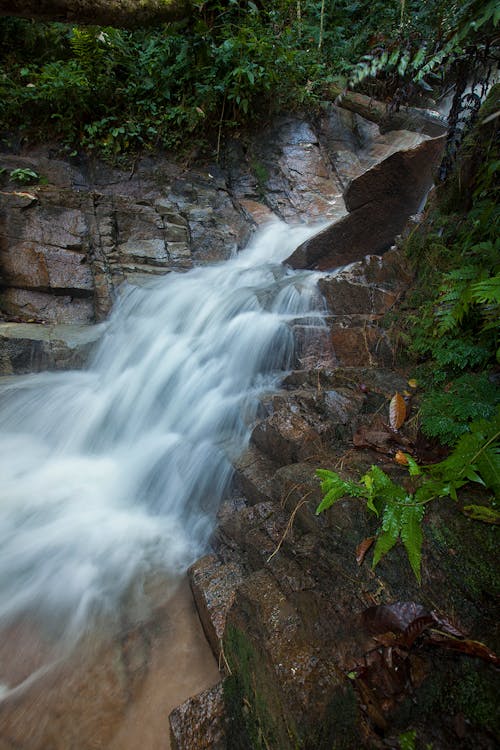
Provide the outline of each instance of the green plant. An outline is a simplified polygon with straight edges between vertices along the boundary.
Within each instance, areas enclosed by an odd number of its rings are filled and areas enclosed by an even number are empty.
[[[37,172],[28,168],[18,168],[11,171],[9,176],[11,180],[20,184],[30,184],[39,180],[40,176]]]
[[[468,432],[461,436],[451,454],[440,463],[421,468],[410,456],[406,456],[412,488],[408,489],[392,481],[388,475],[375,465],[361,477],[361,482],[344,481],[338,473],[318,468],[316,473],[321,480],[323,498],[316,511],[317,515],[328,509],[341,498],[347,496],[364,499],[369,510],[381,519],[373,554],[373,567],[401,540],[406,550],[410,564],[417,580],[421,581],[421,551],[423,539],[422,526],[426,505],[434,499],[450,497],[457,502],[457,491],[470,482],[475,482],[493,491],[495,498],[500,499],[500,409],[498,409],[495,418],[491,420],[482,419],[471,423]],[[500,515],[496,508],[479,506],[468,506],[468,516],[489,522],[500,520]]]

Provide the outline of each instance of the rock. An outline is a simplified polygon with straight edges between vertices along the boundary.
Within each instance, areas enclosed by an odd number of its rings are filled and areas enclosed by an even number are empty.
[[[45,326],[34,324],[0,323],[0,374],[5,375],[19,374],[49,370],[59,370],[81,368],[87,363],[104,330],[102,326],[51,325]]]
[[[237,587],[242,580],[242,571],[237,563],[224,564],[214,555],[207,555],[195,563],[188,571],[188,576],[195,601],[202,625],[215,657],[220,660],[222,639],[224,632],[227,613],[232,604]]]
[[[64,247],[55,247],[40,245],[29,242],[24,242],[10,245],[5,253],[2,253],[0,264],[0,273],[5,283],[13,287],[49,292],[62,290],[82,295],[92,296],[94,287],[93,276],[85,255],[69,250]]]
[[[250,503],[257,504],[271,498],[271,486],[272,478],[276,470],[277,466],[270,458],[264,455],[258,450],[250,446],[235,463],[235,473],[238,486]]]
[[[344,194],[345,201],[349,214],[300,245],[286,261],[294,268],[309,268],[316,267],[322,270],[339,267],[360,259],[367,254],[380,254],[390,247],[410,216],[416,212],[432,183],[432,174],[444,147],[444,137],[426,140],[415,148],[404,152],[396,152],[352,181]]]
[[[0,292],[0,306],[4,314],[8,317],[29,322],[35,321],[46,323],[89,324],[94,322],[94,307],[92,299],[75,297],[71,295],[54,295],[49,293],[20,289],[13,287]]]
[[[380,318],[397,303],[407,289],[411,280],[411,276],[404,258],[398,248],[393,248],[382,256],[367,256],[364,260],[350,265],[344,269],[321,278],[318,284],[331,314],[326,320],[328,329],[332,361],[341,366],[360,366],[367,365],[389,366],[393,363],[394,355],[391,344],[386,332],[379,322]]]
[[[245,150],[236,142],[231,143],[227,156],[230,181],[232,192],[245,209],[252,213],[256,203],[264,202],[273,214],[287,221],[317,221],[331,219],[341,216],[346,212],[342,196],[342,187],[330,163],[324,156],[316,133],[311,124],[298,117],[285,116],[280,118],[256,137],[251,139]],[[257,223],[267,218],[266,214],[256,210]]]
[[[223,694],[223,684],[219,683],[188,700],[169,714],[171,750],[227,750],[224,703]]]

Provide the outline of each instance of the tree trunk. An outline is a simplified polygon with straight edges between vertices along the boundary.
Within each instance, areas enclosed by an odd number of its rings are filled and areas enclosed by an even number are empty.
[[[363,94],[344,90],[332,83],[327,89],[329,98],[334,101],[338,106],[360,115],[364,118],[379,125],[381,132],[385,132],[398,129],[407,129],[412,131],[421,132],[432,137],[436,137],[446,132],[447,126],[445,119],[427,110],[413,107],[403,107],[398,111],[389,112],[386,104]]]
[[[0,16],[18,16],[39,21],[58,21],[86,25],[113,26],[127,28],[137,27],[182,19],[187,17],[190,12],[190,0],[0,0]]]

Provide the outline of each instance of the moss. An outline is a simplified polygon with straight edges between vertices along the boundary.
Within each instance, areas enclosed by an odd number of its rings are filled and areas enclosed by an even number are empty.
[[[224,700],[228,721],[227,744],[228,750],[278,750],[285,748],[300,748],[295,727],[287,725],[279,699],[264,654],[259,654],[245,634],[240,630],[232,626],[228,626],[224,640],[225,654],[231,669],[231,675],[224,681]]]
[[[401,727],[417,726],[419,740],[434,740],[438,746],[449,746],[458,745],[465,750],[476,750],[493,747],[500,736],[500,721],[497,709],[497,702],[499,677],[493,668],[475,659],[453,655],[437,655],[433,653],[432,670],[415,695],[405,701],[399,708],[394,718],[395,724]],[[464,737],[459,741],[456,735],[456,717],[462,717],[464,726]]]
[[[354,689],[350,683],[343,688],[337,689],[327,709],[324,719],[319,727],[316,735],[308,739],[304,746],[308,750],[349,750],[363,746],[359,731],[359,706]]]
[[[467,593],[480,601],[483,598],[488,599],[500,592],[500,583],[496,568],[492,561],[496,559],[498,547],[497,531],[495,527],[473,521],[466,521],[467,528],[465,534],[462,524],[458,529],[448,525],[440,519],[428,525],[432,540],[443,553],[440,557],[442,567],[445,573],[454,579],[460,581]],[[459,554],[450,554],[448,550],[454,550]]]
[[[359,707],[354,689],[348,681],[336,688],[321,720],[298,726],[289,708],[282,701],[282,692],[274,674],[267,664],[266,658],[241,630],[230,625],[226,629],[224,644],[225,654],[231,669],[231,675],[224,681],[224,702],[228,720],[227,743],[228,750],[347,750],[362,746],[359,730]]]
[[[267,190],[267,184],[269,177],[269,173],[267,167],[261,162],[254,158],[253,158],[250,165],[254,175],[257,181],[257,186],[260,197],[263,198],[265,197]]]

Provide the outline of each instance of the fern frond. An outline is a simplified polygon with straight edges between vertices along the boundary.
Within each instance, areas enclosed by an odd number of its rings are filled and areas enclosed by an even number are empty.
[[[421,554],[423,539],[422,529],[421,525],[425,510],[423,506],[419,506],[411,505],[402,509],[401,516],[401,537],[406,550],[409,561],[413,571],[419,583],[421,582],[421,574],[420,570],[421,564]]]
[[[323,494],[323,498],[316,510],[316,516],[328,509],[337,501],[341,498],[346,496],[359,497],[363,495],[363,488],[354,482],[348,480],[344,480],[335,472],[328,470],[317,469],[316,474],[321,480],[321,487]]]
[[[372,568],[375,568],[382,557],[394,547],[399,537],[401,526],[401,507],[394,504],[388,504],[385,508],[383,518],[382,527],[382,531],[379,535],[376,542],[373,557]]]
[[[497,275],[472,284],[471,289],[471,298],[472,302],[479,304],[493,303],[500,304],[500,274]]]

